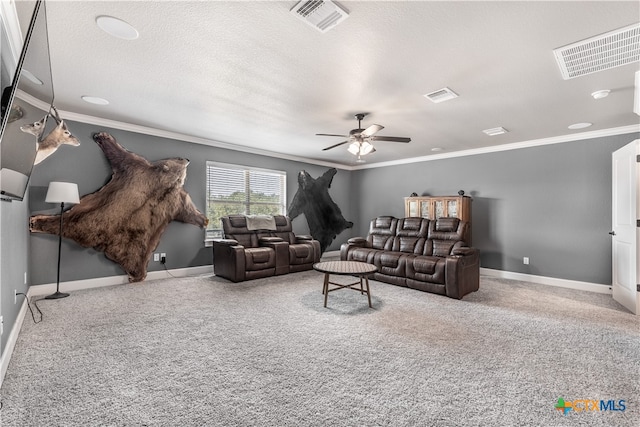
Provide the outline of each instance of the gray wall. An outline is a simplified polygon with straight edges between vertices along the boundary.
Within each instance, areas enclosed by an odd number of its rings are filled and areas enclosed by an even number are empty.
[[[335,250],[349,237],[366,234],[370,219],[383,214],[404,216],[403,199],[414,191],[422,195],[450,195],[462,189],[472,196],[473,242],[480,250],[482,267],[604,284],[611,283],[611,244],[609,234],[611,223],[611,153],[639,136],[630,134],[532,148],[350,172],[339,169],[330,191],[333,199],[341,208],[346,219],[354,222],[354,229],[343,232],[328,250]],[[43,203],[47,186],[50,180],[68,180],[78,183],[81,195],[96,191],[109,180],[111,173],[105,158],[90,136],[95,132],[105,130],[111,132],[125,148],[153,160],[182,155],[191,159],[185,187],[198,207],[204,210],[206,160],[285,170],[288,174],[287,194],[290,201],[297,189],[297,173],[304,169],[316,178],[326,171],[327,167],[283,160],[71,122],[71,130],[83,141],[80,147],[65,146],[34,169],[28,202],[1,202],[2,252],[0,262],[0,295],[6,331],[1,340],[3,350],[19,306],[13,304],[14,288],[24,293],[23,274],[27,270],[30,284],[55,283],[58,239],[54,236],[28,234],[28,216],[36,212],[57,213],[57,207]],[[211,264],[211,248],[204,247],[202,231],[194,226],[173,222],[166,231],[157,250],[168,253],[168,269]],[[122,275],[123,271],[100,253],[63,240],[61,281],[66,281]],[[293,222],[297,233],[308,232],[305,219],[301,216]],[[162,269],[159,263],[150,261],[149,272]],[[522,265],[522,256],[530,257],[531,265]]]
[[[28,205],[26,201],[15,201],[9,202],[1,200],[0,205],[0,287],[0,312],[4,320],[4,332],[0,339],[0,352],[4,351],[6,344],[24,298],[20,295],[14,305],[14,290],[27,294],[27,286],[24,282],[24,273],[29,271],[28,258],[29,235],[28,228]],[[27,193],[25,199],[30,195]]]
[[[299,171],[305,170],[317,178],[326,171],[327,167],[256,155],[96,126],[82,123],[70,122],[69,126],[73,134],[82,141],[79,147],[62,146],[59,150],[35,168],[31,180],[30,214],[41,213],[57,214],[60,208],[44,202],[48,183],[53,180],[77,182],[81,196],[94,192],[108,182],[111,176],[111,170],[102,152],[90,137],[95,132],[108,131],[128,150],[141,155],[151,161],[172,157],[187,157],[190,161],[185,188],[198,208],[205,213],[205,185],[207,160],[287,171],[287,199],[289,204],[298,188],[297,177]],[[208,265],[212,265],[212,248],[204,245],[204,231],[195,226],[174,221],[167,228],[156,251],[167,253],[167,268],[172,269]],[[84,248],[69,240],[63,240],[62,252],[61,281],[68,281],[112,276],[125,274],[118,265],[106,259],[102,253],[89,248]],[[31,239],[30,262],[31,284],[55,283],[57,262],[57,236],[43,234],[32,234]],[[346,219],[351,220],[349,189],[351,176],[350,172],[339,169],[334,178],[330,191],[332,198],[341,208]],[[294,232],[309,233],[304,215],[293,220]],[[340,243],[346,239],[347,230],[338,236],[328,251],[339,247]],[[163,269],[161,263],[151,260],[148,267],[149,272]]]
[[[404,197],[416,192],[420,195],[455,195],[461,189],[472,197],[472,244],[480,250],[482,267],[601,284],[611,284],[611,240],[608,234],[611,226],[611,152],[638,138],[638,133],[619,136],[593,139],[464,157],[356,171],[352,183],[352,192],[358,195],[357,221],[354,226],[354,235],[366,235],[370,219],[380,215],[404,216]],[[530,265],[524,265],[521,259],[526,256],[530,258]]]

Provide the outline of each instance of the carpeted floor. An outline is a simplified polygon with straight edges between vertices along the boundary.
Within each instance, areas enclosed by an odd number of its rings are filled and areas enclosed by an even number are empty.
[[[27,315],[0,393],[0,426],[588,426],[640,426],[640,321],[606,295],[483,277],[479,291],[457,300],[371,281],[373,309],[368,308],[366,297],[348,289],[330,293],[328,309],[322,307],[322,274],[312,271],[235,284],[213,276],[151,281],[75,292],[67,299],[39,302],[45,319],[37,325]],[[553,407],[561,396],[565,401],[590,400],[625,400],[625,411],[570,411],[565,415]]]

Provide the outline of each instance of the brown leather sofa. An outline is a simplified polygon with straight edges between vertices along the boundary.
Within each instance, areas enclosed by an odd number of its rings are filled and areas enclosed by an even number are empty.
[[[289,217],[279,215],[274,215],[275,229],[270,230],[264,229],[250,230],[247,224],[247,217],[243,215],[232,215],[221,218],[225,238],[213,241],[213,254],[214,274],[236,282],[312,269],[313,264],[319,261],[321,255],[320,242],[307,235],[294,235]]]
[[[375,280],[460,299],[465,295],[479,289],[479,251],[466,245],[463,239],[468,224],[456,218],[440,218],[436,220],[430,220],[423,218],[396,218],[389,216],[382,216],[372,220],[367,238],[358,237],[352,238],[342,245],[340,253],[341,260],[351,260],[365,262],[375,265],[379,270],[371,276]]]

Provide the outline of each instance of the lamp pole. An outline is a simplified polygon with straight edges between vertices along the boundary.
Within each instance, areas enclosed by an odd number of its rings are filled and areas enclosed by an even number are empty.
[[[58,253],[57,268],[57,272],[56,293],[46,296],[45,299],[57,299],[67,297],[69,296],[69,293],[61,293],[59,290],[60,277],[61,257],[62,232],[63,228],[63,218],[64,202],[61,202],[60,217],[59,232]]]

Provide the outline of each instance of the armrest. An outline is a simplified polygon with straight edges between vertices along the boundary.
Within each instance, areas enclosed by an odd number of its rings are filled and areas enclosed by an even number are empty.
[[[279,237],[262,237],[258,239],[260,247],[265,247],[273,249],[275,252],[275,259],[276,263],[275,270],[276,275],[286,274],[290,272],[289,255],[289,243],[281,238]]]
[[[237,282],[245,280],[245,250],[244,246],[238,244],[237,240],[229,239],[217,239],[213,241],[213,255],[214,275],[223,277],[232,281]]]
[[[308,241],[313,240],[313,236],[309,235],[297,235],[295,236],[298,241]]]
[[[365,238],[361,237],[352,237],[354,238],[349,238],[347,242],[348,244],[358,246],[365,247],[367,243],[367,241]]]
[[[261,246],[264,245],[268,245],[273,243],[284,242],[283,238],[278,237],[274,237],[266,236],[264,237],[260,237],[259,239],[259,243]]]
[[[344,261],[345,260],[349,260],[349,253],[350,249],[355,248],[363,247],[368,247],[369,245],[368,241],[362,237],[354,237],[348,239],[347,243],[342,243],[340,250],[340,259]]]
[[[214,239],[214,244],[219,244],[233,246],[238,245],[238,241],[237,241],[233,239]]]
[[[480,258],[478,249],[469,247],[460,247],[454,249],[451,254],[445,258],[445,291],[446,295],[452,298],[460,299],[465,295],[479,289],[479,282]]]
[[[451,255],[458,256],[466,256],[475,254],[477,251],[477,249],[469,247],[459,247],[453,249]]]

